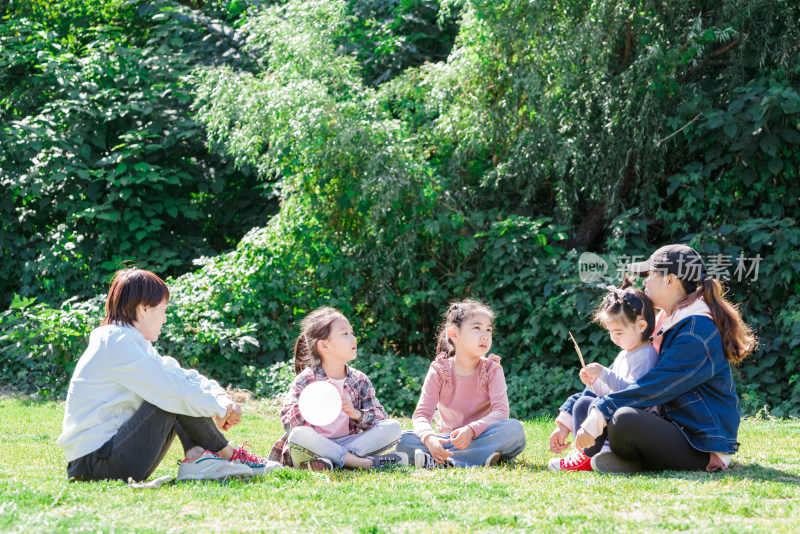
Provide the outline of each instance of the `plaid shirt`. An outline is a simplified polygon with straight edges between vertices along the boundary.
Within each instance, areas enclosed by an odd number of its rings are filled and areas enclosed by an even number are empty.
[[[310,426],[316,430],[319,428],[307,422],[301,415],[298,404],[300,395],[304,388],[315,381],[324,381],[329,379],[320,363],[304,370],[296,376],[285,397],[280,415],[285,434],[275,443],[267,459],[280,462],[284,465],[292,465],[289,449],[288,438],[289,432],[294,428],[300,426]],[[363,373],[346,365],[346,376],[343,388],[348,395],[354,407],[362,412],[362,417],[357,421],[349,419],[349,435],[370,429],[378,422],[387,419],[387,414],[375,395],[375,391],[368,377]]]

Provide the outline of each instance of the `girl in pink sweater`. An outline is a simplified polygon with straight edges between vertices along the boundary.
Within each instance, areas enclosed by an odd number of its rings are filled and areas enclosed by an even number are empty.
[[[437,357],[430,365],[413,418],[414,430],[404,432],[396,450],[414,457],[416,466],[421,468],[493,465],[501,459],[510,460],[524,450],[526,442],[522,425],[518,420],[508,418],[509,406],[503,370],[496,355],[487,355],[491,347],[494,313],[486,304],[469,299],[451,305],[447,312],[438,337]],[[440,420],[435,432],[431,425],[434,412],[438,408]]]

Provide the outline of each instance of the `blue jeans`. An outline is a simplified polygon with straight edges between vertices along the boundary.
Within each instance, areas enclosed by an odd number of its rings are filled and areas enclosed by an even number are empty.
[[[522,424],[517,419],[506,419],[490,426],[479,436],[472,440],[469,446],[464,450],[455,448],[452,443],[447,443],[442,446],[453,453],[451,457],[457,467],[482,466],[490,455],[495,452],[500,453],[501,459],[508,460],[512,459],[522,452],[527,444]],[[414,431],[405,431],[402,435],[396,448],[397,452],[405,452],[410,459],[414,459],[414,450],[419,449],[430,452]],[[440,438],[449,439],[451,434],[436,434]]]
[[[334,466],[340,468],[345,464],[344,455],[349,452],[360,457],[370,456],[391,448],[399,441],[402,430],[399,422],[390,419],[379,422],[369,429],[363,432],[338,438],[328,438],[316,432],[313,428],[305,426],[296,427],[289,433],[288,440],[292,461],[295,467],[316,457],[322,457],[331,460]]]

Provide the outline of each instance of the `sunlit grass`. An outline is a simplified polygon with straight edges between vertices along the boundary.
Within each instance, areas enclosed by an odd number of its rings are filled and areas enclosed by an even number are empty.
[[[436,532],[440,533],[478,531],[608,532],[684,530],[694,532],[798,532],[796,520],[800,510],[800,420],[744,421],[740,434],[742,448],[730,473],[672,472],[625,477],[590,473],[551,474],[545,466],[550,454],[545,444],[553,422],[544,420],[525,423],[529,446],[514,465],[491,468],[425,471],[407,468],[378,472],[341,471],[326,475],[297,471],[283,471],[244,481],[169,484],[157,489],[135,490],[120,482],[68,483],[65,479],[65,460],[55,441],[61,431],[62,405],[7,398],[0,400],[0,532],[100,531],[177,532],[261,531]],[[281,431],[274,406],[264,402],[249,402],[244,422],[229,433],[231,441],[248,440],[257,452],[265,455]],[[181,449],[177,442],[152,478],[176,474]]]

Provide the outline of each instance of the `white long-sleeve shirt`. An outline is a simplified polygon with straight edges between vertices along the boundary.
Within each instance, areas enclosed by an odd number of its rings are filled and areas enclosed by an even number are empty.
[[[160,356],[153,346],[133,327],[106,325],[92,331],[87,348],[78,361],[69,386],[61,434],[57,441],[69,462],[96,450],[114,436],[120,428],[135,412],[146,401],[168,412],[199,417],[224,416],[229,402],[218,383],[203,376],[196,371],[182,369],[174,358]]]
[[[599,397],[618,391],[623,390],[633,384],[655,366],[658,361],[658,351],[649,343],[633,351],[622,350],[609,368],[604,367],[600,376],[590,387],[595,394]]]

